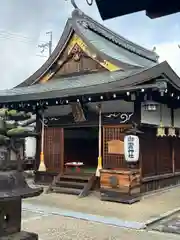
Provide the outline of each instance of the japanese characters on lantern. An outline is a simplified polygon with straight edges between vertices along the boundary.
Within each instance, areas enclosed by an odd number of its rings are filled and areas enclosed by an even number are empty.
[[[139,159],[139,137],[134,135],[127,135],[126,137],[125,135],[124,142],[124,150],[125,160],[128,162],[137,162]]]

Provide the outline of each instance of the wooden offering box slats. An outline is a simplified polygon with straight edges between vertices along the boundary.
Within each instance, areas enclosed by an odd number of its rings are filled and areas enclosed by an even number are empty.
[[[103,200],[107,200],[125,203],[131,203],[139,201],[140,191],[140,171],[135,169],[131,170],[107,170],[103,169],[101,170],[100,179],[100,185],[101,199]]]

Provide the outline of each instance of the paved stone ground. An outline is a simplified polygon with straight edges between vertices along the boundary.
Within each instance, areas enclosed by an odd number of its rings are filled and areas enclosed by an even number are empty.
[[[175,213],[177,214],[170,216],[172,217],[166,218],[162,220],[157,223],[154,224],[151,228],[151,229],[156,230],[161,232],[165,232],[170,233],[180,234],[180,213]]]
[[[179,236],[174,235],[170,234],[166,234],[155,232],[140,231],[124,229],[116,227],[98,223],[93,223],[88,221],[73,219],[71,218],[54,215],[49,214],[48,216],[46,215],[34,213],[30,211],[23,211],[23,217],[22,226],[23,230],[29,231],[31,232],[35,232],[39,234],[39,240],[97,240],[129,240],[174,240],[179,239]]]
[[[159,216],[172,211],[172,210],[180,208],[179,200],[180,188],[176,187],[166,192],[149,197],[144,199],[140,202],[132,205],[125,205],[117,203],[105,202],[100,201],[97,194],[94,194],[86,198],[78,199],[77,196],[72,196],[60,194],[55,194],[53,193],[48,195],[44,194],[35,198],[24,200],[22,205],[27,209],[23,211],[22,226],[24,230],[38,233],[40,237],[40,240],[66,240],[70,239],[79,240],[83,239],[86,240],[108,240],[113,239],[122,240],[126,239],[137,240],[149,240],[153,239],[162,240],[171,240],[180,239],[180,235],[170,234],[169,232],[174,233],[176,232],[171,229],[180,229],[180,214],[174,215],[167,219],[162,220],[149,228],[149,231],[145,230],[133,230],[127,229],[128,223],[125,228],[116,227],[122,224],[113,224],[114,226],[110,225],[109,221],[95,221],[90,218],[90,221],[86,221],[79,218],[80,214],[88,215],[92,214],[98,217],[98,215],[108,219],[112,217],[123,221],[127,223],[131,222],[144,224]],[[67,212],[72,210],[76,214],[75,218],[69,218]],[[168,232],[169,233],[162,233],[162,231]],[[133,227],[137,229],[139,227]]]
[[[34,211],[23,210],[22,213],[22,223],[25,223],[33,220],[42,219],[42,217],[47,216],[46,214],[33,212]]]
[[[52,193],[47,195],[48,194],[43,194],[37,198],[33,198],[25,200],[24,202],[34,204],[40,205],[51,206],[61,209],[65,209],[78,212],[92,214],[109,217],[115,217],[122,220],[127,221],[143,222],[144,223],[161,215],[168,212],[174,210],[172,209],[180,208],[179,198],[180,194],[180,187],[176,187],[164,193],[154,195],[141,200],[140,202],[132,205],[127,205],[118,203],[106,202],[100,201],[98,194],[94,194],[85,198],[80,199],[76,196]]]

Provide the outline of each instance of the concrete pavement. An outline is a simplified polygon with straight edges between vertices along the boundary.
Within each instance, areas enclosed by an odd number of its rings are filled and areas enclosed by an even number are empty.
[[[155,240],[153,239],[160,240],[179,240],[179,236],[174,235],[170,234],[166,234],[155,232],[148,232],[144,230],[132,230],[111,226],[105,224],[95,223],[87,221],[60,216],[54,215],[49,215],[39,214],[28,211],[23,211],[23,219],[22,224],[23,230],[39,233],[39,240],[97,240],[129,240]]]
[[[162,193],[147,197],[140,202],[132,205],[125,205],[117,203],[105,202],[100,201],[97,192],[83,199],[78,199],[77,196],[58,194],[53,193],[48,195],[44,194],[38,197],[24,200],[23,203],[23,218],[22,225],[24,230],[36,232],[40,235],[40,240],[66,240],[71,239],[78,240],[82,239],[86,240],[104,240],[115,239],[122,240],[126,239],[137,240],[149,240],[153,239],[162,240],[172,240],[179,239],[179,235],[168,234],[152,231],[147,231],[146,224],[163,217],[171,214],[175,211],[180,210],[180,204],[179,200],[180,192],[180,187],[176,187]]]
[[[35,205],[38,210],[38,206],[44,206],[59,209],[58,211],[62,213],[58,215],[64,215],[72,217],[79,214],[82,216],[82,214],[90,215],[101,216],[109,218],[114,218],[118,219],[122,221],[134,224],[135,223],[142,224],[142,228],[144,224],[149,223],[159,218],[170,214],[174,211],[180,210],[180,203],[179,199],[180,193],[180,187],[175,187],[165,192],[161,193],[148,197],[147,197],[139,202],[132,205],[126,205],[118,203],[106,202],[101,202],[96,192],[92,195],[82,199],[80,199],[76,196],[52,193],[47,195],[48,194],[43,194],[37,198],[33,198],[25,200],[23,204]],[[69,214],[70,211],[72,214]]]

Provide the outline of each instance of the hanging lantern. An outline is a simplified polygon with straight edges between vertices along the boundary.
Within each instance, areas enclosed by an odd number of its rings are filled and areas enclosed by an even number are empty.
[[[177,129],[177,137],[180,138],[180,129]]]
[[[139,137],[135,135],[128,135],[124,137],[124,150],[125,160],[128,162],[137,162],[139,159]]]
[[[168,136],[172,137],[176,137],[175,128],[171,126],[171,127],[168,128]]]
[[[145,111],[156,111],[159,104],[157,102],[149,100],[148,100],[144,102],[143,105]]]
[[[29,137],[25,138],[25,158],[28,159],[33,159],[34,161],[36,154],[36,137]]]
[[[166,136],[165,132],[165,128],[162,123],[162,122],[161,120],[159,127],[157,128],[157,132],[156,136],[159,137],[165,137]]]

